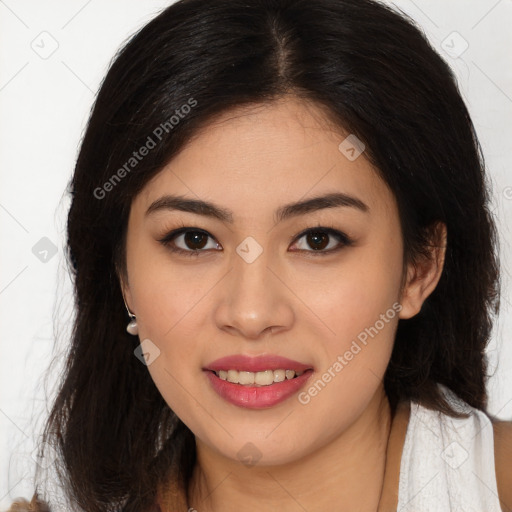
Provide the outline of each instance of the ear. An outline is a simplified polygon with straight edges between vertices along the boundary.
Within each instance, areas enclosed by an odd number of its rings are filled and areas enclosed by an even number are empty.
[[[399,318],[404,319],[412,318],[419,313],[424,302],[427,298],[435,289],[440,279],[444,265],[446,252],[447,236],[447,229],[445,224],[441,222],[436,222],[430,228],[430,243],[427,248],[429,254],[420,255],[418,260],[408,264],[407,273],[407,280],[402,291],[401,301],[402,309],[399,314]]]
[[[131,307],[132,299],[131,293],[127,277],[123,271],[116,267],[116,273],[118,277],[121,290],[125,303],[131,312],[133,312],[132,305]]]

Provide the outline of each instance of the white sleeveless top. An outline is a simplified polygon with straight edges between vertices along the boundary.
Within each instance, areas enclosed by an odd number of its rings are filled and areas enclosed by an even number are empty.
[[[457,419],[426,408],[414,402],[411,403],[411,411],[404,444],[400,469],[398,505],[397,512],[502,512],[498,495],[495,469],[493,428],[490,419],[485,414],[462,401],[447,388],[439,385],[456,409],[472,414],[466,419]]]

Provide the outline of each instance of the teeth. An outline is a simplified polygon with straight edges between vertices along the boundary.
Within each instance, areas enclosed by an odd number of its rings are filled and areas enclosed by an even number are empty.
[[[248,385],[254,384],[255,380],[255,374],[251,372],[241,371],[239,372],[235,372],[238,373],[238,379],[237,381],[239,384]],[[232,379],[230,382],[234,382]]]
[[[258,372],[254,374],[254,383],[260,385],[260,386],[273,384],[274,378],[274,372],[271,370],[267,370],[262,372]],[[240,384],[240,379],[239,382]]]
[[[249,386],[267,386],[277,382],[281,382],[292,379],[296,376],[300,376],[305,372],[301,371],[297,372],[293,370],[286,370],[282,369],[274,370],[268,370],[257,372],[238,371],[230,369],[231,370],[221,370],[214,373],[220,378],[229,382]]]
[[[274,382],[281,382],[285,380],[285,370],[274,370]],[[291,371],[294,373],[296,372]]]

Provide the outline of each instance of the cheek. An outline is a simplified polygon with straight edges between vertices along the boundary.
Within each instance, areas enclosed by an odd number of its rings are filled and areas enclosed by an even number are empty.
[[[332,332],[322,339],[323,350],[322,359],[315,379],[311,381],[299,396],[299,401],[313,420],[308,427],[313,433],[322,428],[326,435],[332,434],[347,426],[351,419],[360,415],[381,385],[392,352],[400,308],[397,297],[400,274],[387,272],[383,260],[375,259],[370,255],[364,258],[361,254],[340,284],[322,296],[324,316],[320,315]],[[320,312],[322,304],[318,303]]]
[[[336,283],[324,288],[324,293],[319,294],[315,307],[323,321],[329,328],[328,334],[324,339],[324,353],[318,381],[303,394],[303,403],[310,401],[311,410],[319,414],[326,403],[339,404],[347,412],[357,413],[380,385],[391,355],[401,307],[399,303],[399,289],[402,267],[401,249],[400,244],[391,247],[382,239],[354,252],[339,269],[336,278]]]
[[[133,299],[139,330],[140,341],[148,339],[160,350],[158,356],[147,368],[160,391],[171,406],[169,399],[174,402],[179,395],[180,385],[185,379],[190,378],[192,363],[197,367],[197,333],[193,333],[187,326],[201,295],[200,289],[183,277],[183,271],[173,267],[163,251],[134,244],[130,255],[129,264],[130,288]],[[172,390],[173,397],[166,397],[166,390]]]
[[[140,241],[133,241],[129,261],[130,289],[135,300],[134,305],[141,335],[161,340],[172,338],[173,332],[187,322],[186,316],[194,307],[208,288],[208,276],[191,262],[191,266],[183,265],[176,265],[172,260],[171,254],[148,235],[148,238]],[[187,275],[194,279],[188,279]],[[204,289],[200,283],[204,283]]]
[[[186,424],[193,423],[197,412],[194,408],[199,402],[193,398],[201,398],[198,389],[201,376],[200,361],[200,329],[192,328],[190,323],[197,298],[179,277],[163,279],[160,273],[158,279],[147,279],[136,293],[140,304],[139,336],[141,340],[150,339],[159,350],[159,356],[147,367],[150,375],[161,395],[169,406]]]
[[[329,282],[321,288],[321,293],[316,293],[314,302],[310,301],[312,309],[321,312],[321,318],[330,329],[333,338],[337,338],[340,342],[355,337],[366,328],[374,325],[382,315],[389,311],[388,316],[394,317],[398,305],[400,284],[402,268],[402,261],[399,247],[381,247],[385,244],[371,245],[354,251],[343,263],[339,268],[334,279],[331,272]],[[391,309],[395,303],[395,310]]]
[[[203,322],[206,315],[197,316],[202,309],[201,297],[205,293],[182,278],[175,276],[171,279],[160,274],[156,280],[148,279],[137,291],[140,302],[138,321],[139,327],[139,335],[141,339],[149,338],[160,350],[160,356],[159,364],[164,366],[167,370],[181,379],[182,375],[187,375],[198,366],[198,354]]]

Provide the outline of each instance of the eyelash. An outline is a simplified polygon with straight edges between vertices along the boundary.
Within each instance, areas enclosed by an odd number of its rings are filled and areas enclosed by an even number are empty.
[[[322,226],[318,225],[307,229],[298,234],[292,241],[297,241],[311,233],[320,233],[330,235],[336,238],[341,245],[333,249],[325,250],[311,250],[299,249],[293,252],[301,252],[312,253],[316,256],[326,256],[339,251],[343,248],[353,245],[354,241],[344,233],[331,226]],[[191,232],[203,234],[212,238],[208,232],[197,228],[182,226],[183,227],[171,231],[161,238],[157,240],[171,252],[181,254],[187,257],[197,257],[202,253],[207,251],[202,249],[194,250],[187,250],[171,245],[174,238],[184,233]]]

